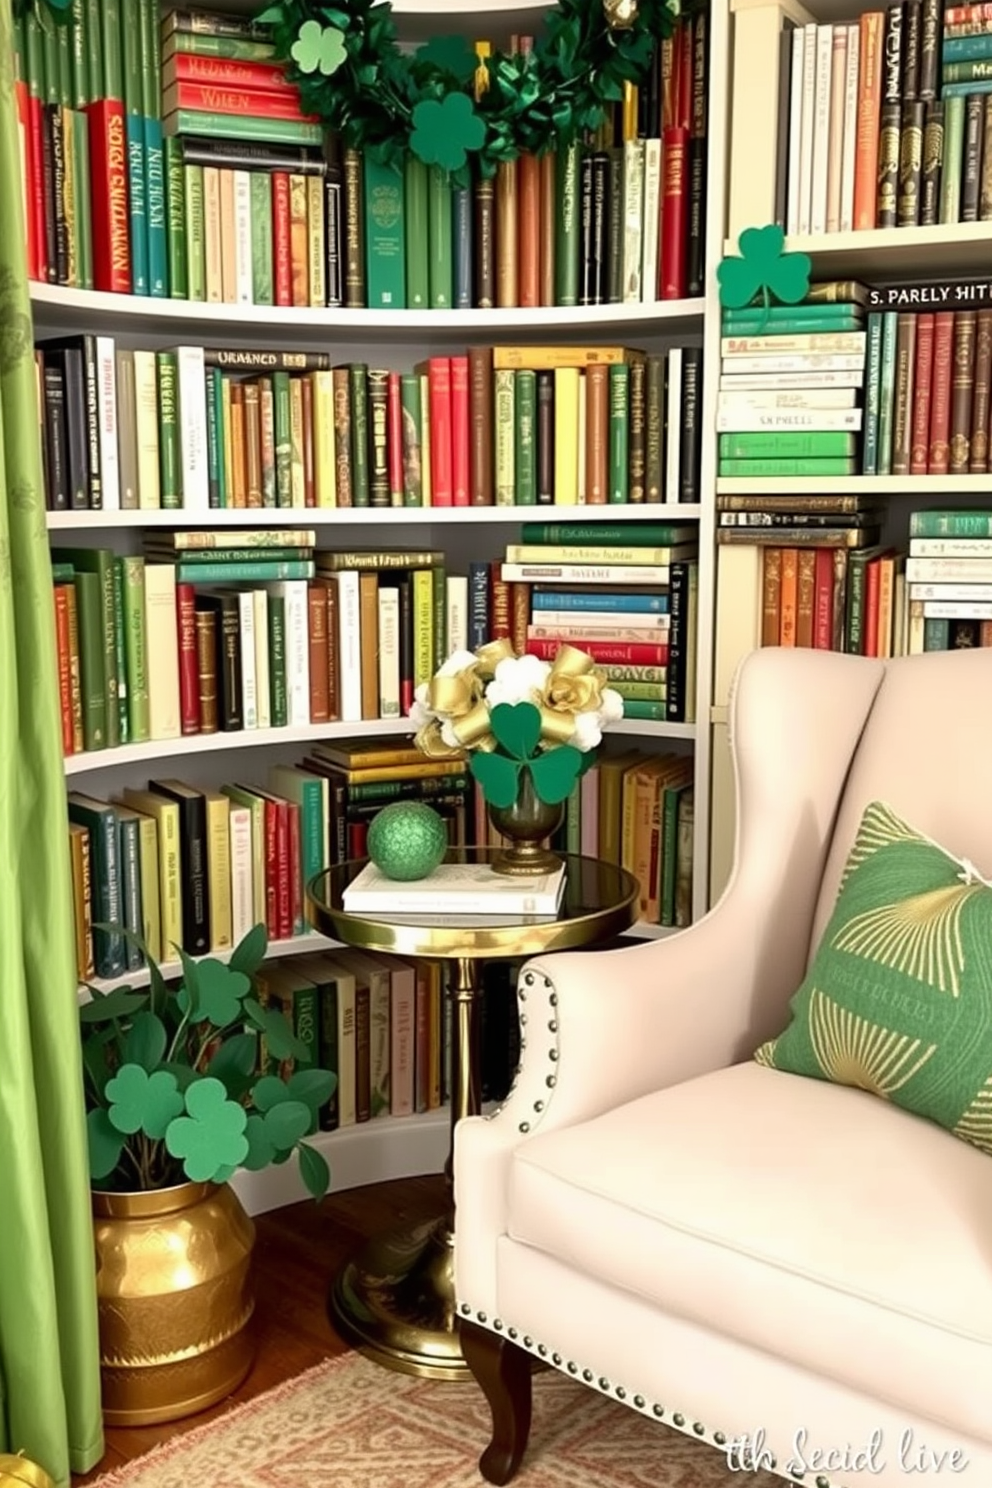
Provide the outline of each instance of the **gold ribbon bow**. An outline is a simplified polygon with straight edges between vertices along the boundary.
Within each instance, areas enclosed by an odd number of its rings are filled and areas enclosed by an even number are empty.
[[[602,694],[606,681],[605,675],[585,652],[566,644],[558,650],[544,689],[541,706],[541,739],[554,744],[567,743],[575,731],[576,714],[599,710],[602,705]]]

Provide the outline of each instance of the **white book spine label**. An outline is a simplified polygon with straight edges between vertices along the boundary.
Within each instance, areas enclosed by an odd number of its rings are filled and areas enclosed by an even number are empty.
[[[253,902],[251,816],[248,807],[235,806],[232,802],[229,821],[230,841],[232,915],[232,931],[234,943],[238,944],[254,923]]]
[[[845,87],[841,189],[840,231],[849,233],[853,228],[854,192],[855,182],[859,73],[860,51],[860,29],[858,23],[848,26]]]
[[[399,615],[399,589],[383,585],[378,591],[379,665],[379,715],[381,719],[399,718],[401,714],[400,702]]]
[[[338,588],[338,608],[340,675],[340,714],[342,722],[357,722],[362,720],[361,701],[361,655],[359,577],[357,571],[343,571],[333,575]]]
[[[195,346],[181,346],[176,349],[177,360],[182,496],[184,510],[209,511],[209,498],[204,348]]]
[[[660,139],[647,139],[644,143],[644,177],[641,282],[641,302],[650,303],[656,301],[659,278],[659,241],[662,157],[662,143]]]
[[[269,660],[268,621],[268,595],[264,589],[256,589],[252,594],[254,611],[255,679],[258,729],[271,727],[271,682]]]
[[[803,92],[805,33],[804,27],[796,27],[792,36],[792,57],[790,81],[790,103],[788,155],[787,234],[795,237],[800,232],[800,218]]]
[[[97,416],[102,505],[105,511],[115,511],[121,508],[120,474],[118,443],[116,353],[112,337],[98,336],[95,342],[97,378]]]
[[[258,729],[258,721],[255,655],[256,648],[254,599],[251,591],[241,591],[238,596],[239,606],[239,624],[241,659],[243,727],[252,730]]]
[[[623,303],[641,303],[644,176],[644,140],[631,140],[624,143],[624,234],[622,268]]]

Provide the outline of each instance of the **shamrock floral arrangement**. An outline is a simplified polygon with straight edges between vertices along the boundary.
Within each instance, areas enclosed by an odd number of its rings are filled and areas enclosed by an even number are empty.
[[[471,651],[454,652],[429,682],[418,688],[410,716],[418,730],[415,741],[422,752],[432,759],[456,758],[470,752],[470,769],[490,806],[507,807],[516,799],[522,770],[529,771],[537,797],[550,806],[565,801],[579,776],[592,764],[605,727],[623,717],[623,700],[585,652],[564,644],[551,663],[530,654],[517,655],[508,640],[498,640]]]
[[[310,1050],[294,1036],[283,1013],[260,1005],[253,980],[268,950],[264,926],[256,925],[240,942],[227,965],[212,957],[196,960],[180,950],[184,976],[178,988],[171,991],[140,937],[113,926],[142,949],[151,975],[147,989],[117,988],[106,994],[90,986],[92,1000],[80,1006],[91,1181],[103,1189],[132,1192],[165,1189],[184,1181],[225,1183],[240,1166],[254,1171],[297,1155],[302,1179],[315,1199],[325,1195],[331,1178],[324,1157],[304,1139],[317,1130],[319,1112],[335,1090],[336,1076],[309,1064]],[[259,1072],[261,1040],[271,1060],[287,1062],[287,1074]]]

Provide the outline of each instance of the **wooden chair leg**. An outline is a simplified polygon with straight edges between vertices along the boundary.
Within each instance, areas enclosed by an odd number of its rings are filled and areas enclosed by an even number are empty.
[[[485,1395],[491,1411],[493,1429],[491,1441],[480,1458],[479,1468],[487,1482],[504,1486],[513,1478],[519,1466],[527,1444],[531,1422],[532,1401],[530,1356],[507,1338],[464,1320],[460,1324],[460,1336],[464,1357],[475,1379]]]

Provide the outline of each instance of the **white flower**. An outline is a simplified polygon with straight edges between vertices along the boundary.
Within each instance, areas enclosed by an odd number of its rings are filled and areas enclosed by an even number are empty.
[[[600,744],[602,737],[600,722],[600,715],[596,712],[591,711],[577,714],[575,718],[575,730],[569,742],[572,746],[584,753],[595,748]]]
[[[424,683],[417,687],[408,715],[414,726],[419,731],[438,716],[428,707],[428,684]]]
[[[475,654],[467,650],[459,650],[452,654],[440,667],[436,675],[442,677],[453,676],[466,669],[475,665],[477,661]]]
[[[497,664],[493,680],[487,686],[485,696],[490,709],[500,704],[514,705],[525,702],[539,704],[546,681],[551,669],[551,664],[528,654],[518,658],[505,658]]]
[[[447,719],[441,726],[441,736],[442,742],[450,748],[457,749],[462,747],[461,743],[456,734],[453,723]]]
[[[616,691],[606,687],[602,693],[602,704],[599,715],[601,726],[605,727],[612,723],[620,721],[624,715],[624,705],[622,696]]]

